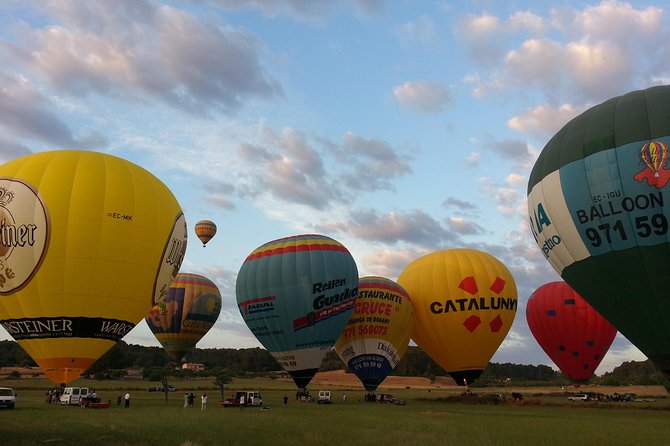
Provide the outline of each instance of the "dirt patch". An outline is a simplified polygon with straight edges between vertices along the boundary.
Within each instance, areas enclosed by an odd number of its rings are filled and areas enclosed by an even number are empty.
[[[380,390],[387,389],[401,389],[406,388],[419,389],[457,387],[456,383],[450,377],[438,377],[433,383],[427,378],[415,377],[388,376],[379,387]],[[363,389],[363,386],[358,377],[352,373],[348,373],[342,370],[337,371],[321,372],[317,373],[311,381],[312,385],[329,386],[337,386],[355,389]]]

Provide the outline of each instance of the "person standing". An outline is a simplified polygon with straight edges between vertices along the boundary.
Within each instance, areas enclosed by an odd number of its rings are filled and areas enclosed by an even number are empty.
[[[202,397],[201,395],[201,411],[205,411],[207,408],[207,400],[208,398],[206,393],[203,393]]]
[[[189,397],[188,393],[185,393],[184,398],[184,403],[183,407],[186,408],[188,407],[188,403]]]
[[[283,398],[284,407],[285,406],[286,406],[288,401],[288,397],[286,394]]]
[[[189,408],[193,408],[194,404],[195,395],[191,392],[188,397],[188,406]]]
[[[239,401],[240,409],[241,411],[244,408],[245,404],[245,396],[246,395],[242,394]]]
[[[125,404],[124,406],[125,408],[129,408],[130,406],[130,393],[128,392],[127,391],[124,397]]]

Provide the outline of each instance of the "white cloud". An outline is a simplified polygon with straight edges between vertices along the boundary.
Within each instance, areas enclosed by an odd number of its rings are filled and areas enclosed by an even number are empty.
[[[439,83],[422,80],[417,81],[408,81],[401,85],[394,87],[393,91],[396,101],[404,108],[413,111],[423,113],[433,113],[441,110],[452,101],[450,90],[447,87]]]

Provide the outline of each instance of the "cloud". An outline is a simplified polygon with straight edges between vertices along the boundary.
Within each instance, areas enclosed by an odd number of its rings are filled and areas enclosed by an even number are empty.
[[[473,203],[461,200],[454,197],[449,197],[443,201],[442,205],[447,208],[454,207],[463,212],[472,211],[477,209],[477,206]]]
[[[37,140],[53,148],[83,149],[100,148],[106,146],[107,140],[100,134],[91,130],[84,130],[84,134],[78,137],[74,135],[68,124],[61,118],[56,106],[50,99],[41,94],[37,88],[26,78],[15,78],[0,72],[0,114],[2,118],[0,124],[9,146],[21,152],[19,143],[11,141],[22,139]]]
[[[569,121],[583,111],[583,107],[578,107],[572,104],[563,104],[556,107],[546,104],[542,104],[530,109],[525,110],[520,114],[508,120],[507,125],[514,130],[521,133],[526,133],[548,139],[552,136]]]
[[[222,24],[207,16],[202,18],[168,6],[153,7],[150,2],[86,2],[75,6],[68,4],[57,4],[51,9],[55,23],[41,28],[24,27],[16,43],[3,42],[17,61],[23,63],[35,75],[44,79],[58,92],[80,96],[93,94],[136,101],[159,101],[180,109],[199,114],[213,111],[234,112],[241,108],[244,100],[255,99],[269,100],[283,96],[281,86],[264,72],[260,60],[264,49],[262,43],[247,31]]]
[[[446,219],[446,223],[449,230],[460,235],[482,235],[488,232],[480,225],[472,221],[459,217],[450,217]]]
[[[380,214],[375,210],[371,209],[352,214],[347,226],[349,232],[356,237],[364,240],[392,244],[401,242],[414,243],[423,246],[436,246],[448,241],[457,241],[458,235],[442,227],[438,221],[423,211],[417,209],[406,212],[392,212],[385,214]]]
[[[647,87],[647,79],[668,77],[669,69],[658,62],[668,55],[666,43],[670,34],[663,25],[663,10],[656,7],[636,8],[627,3],[610,0],[605,0],[597,5],[579,10],[562,7],[551,10],[546,18],[530,15],[524,18],[516,14],[505,20],[489,14],[464,17],[459,23],[460,35],[469,46],[474,60],[486,69],[495,69],[485,76],[479,72],[470,73],[465,80],[474,85],[473,92],[478,98],[493,92],[504,92],[521,87],[530,95],[532,89],[549,98],[556,97],[570,98],[572,102],[595,103],[627,91],[632,83]]]
[[[408,81],[401,85],[394,87],[393,91],[396,101],[404,108],[411,111],[422,113],[433,113],[441,110],[452,101],[452,97],[451,93],[447,87],[439,83],[422,80],[416,81]]]

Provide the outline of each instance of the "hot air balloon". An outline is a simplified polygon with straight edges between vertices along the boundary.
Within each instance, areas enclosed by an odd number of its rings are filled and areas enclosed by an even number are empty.
[[[459,385],[469,384],[479,377],[507,334],[513,322],[517,308],[517,292],[514,280],[508,269],[497,259],[488,253],[471,249],[449,249],[431,253],[412,262],[400,274],[398,282],[410,295],[414,304],[415,320],[411,338],[420,348],[449,373]]]
[[[200,240],[203,244],[203,247],[213,238],[217,231],[217,227],[215,223],[209,220],[202,220],[196,223],[194,230],[196,235]]]
[[[369,392],[373,392],[396,366],[407,350],[413,323],[413,309],[412,302],[407,292],[395,282],[387,278],[371,276],[359,278],[358,296],[351,316],[335,345],[335,349],[342,360],[358,377]]]
[[[565,282],[558,281],[542,285],[529,298],[526,308],[526,316],[529,328],[539,344],[564,375],[576,382],[584,382],[591,378],[610,347],[618,331],[598,313]]]
[[[316,373],[327,352],[331,350],[351,315],[358,289],[358,272],[354,259],[346,248],[337,241],[322,235],[306,234],[279,239],[264,244],[252,252],[245,260],[239,272],[236,284],[236,297],[241,315],[251,331],[259,341],[291,376],[299,389],[305,388]]]
[[[167,352],[173,362],[177,363],[196,346],[197,342],[208,332],[218,319],[222,305],[222,299],[218,288],[212,281],[201,275],[188,273],[179,273],[168,290],[165,301],[154,307],[145,319],[149,327],[157,339]]]
[[[0,165],[0,323],[55,384],[67,383],[76,378],[136,325],[154,305],[163,301],[169,285],[177,273],[186,249],[186,223],[180,206],[168,188],[149,172],[130,162],[114,156],[88,151],[65,150],[31,154]]]
[[[670,377],[670,290],[665,283],[670,264],[669,226],[670,210],[669,190],[670,174],[667,164],[670,139],[670,86],[658,86],[613,98],[588,110],[565,125],[545,146],[533,168],[528,185],[528,208],[532,232],[543,255],[568,284],[651,360],[662,371]]]

